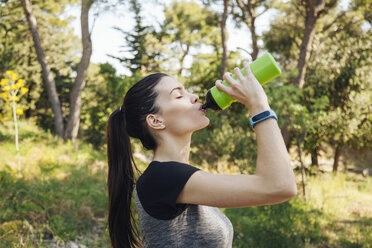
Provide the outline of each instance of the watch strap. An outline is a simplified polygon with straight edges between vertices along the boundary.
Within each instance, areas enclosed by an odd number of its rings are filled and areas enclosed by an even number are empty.
[[[259,113],[255,115],[250,118],[250,122],[253,129],[255,125],[262,121],[272,117],[273,119],[274,117],[277,121],[278,119],[276,114],[273,110],[269,109],[271,110],[266,110]]]

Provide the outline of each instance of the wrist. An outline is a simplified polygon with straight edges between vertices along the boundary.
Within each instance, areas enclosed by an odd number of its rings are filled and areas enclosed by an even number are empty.
[[[249,117],[250,123],[251,125],[254,130],[254,128],[255,126],[263,121],[272,117],[273,118],[278,121],[278,119],[276,113],[271,109],[267,109],[269,110],[265,110],[260,113],[257,114],[250,118]]]
[[[267,110],[271,109],[268,103],[258,103],[260,104],[256,104],[250,108],[249,107],[250,117],[251,117],[266,110]]]

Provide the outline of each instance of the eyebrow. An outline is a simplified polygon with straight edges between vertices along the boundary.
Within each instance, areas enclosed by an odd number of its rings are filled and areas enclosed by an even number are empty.
[[[177,88],[173,88],[170,93],[170,95],[173,91],[179,89],[177,90],[181,90],[182,88],[182,87],[175,87]]]

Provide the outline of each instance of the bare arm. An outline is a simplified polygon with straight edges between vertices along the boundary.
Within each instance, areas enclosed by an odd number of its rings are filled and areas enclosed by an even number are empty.
[[[258,147],[256,171],[255,175],[228,175],[214,174],[203,171],[197,171],[191,176],[178,197],[177,203],[187,203],[228,208],[233,208],[264,205],[268,205],[283,202],[293,197],[297,194],[297,190],[295,178],[293,171],[290,166],[290,159],[278,125],[276,119],[270,118],[255,125],[254,130],[256,134]],[[215,83],[218,88],[244,104],[249,110],[251,116],[266,110],[270,109],[265,92],[260,84],[254,77],[247,63],[245,69],[247,73],[245,77],[241,74],[239,69],[234,70],[237,76],[237,80],[232,79],[228,74],[224,74],[224,79],[229,83],[230,87],[223,85],[218,81]]]
[[[290,166],[290,159],[277,121],[273,118],[269,118],[255,125],[254,130],[256,134],[257,144],[257,152],[256,175],[260,176],[266,180],[268,184],[272,184],[273,187],[282,189],[290,194],[297,195],[297,190],[295,176],[291,167]],[[268,104],[266,105],[256,105],[251,112],[251,116],[252,116],[265,110],[271,109]]]
[[[264,178],[268,185],[272,185],[273,187],[282,189],[289,192],[297,193],[295,178],[293,171],[290,166],[290,159],[279,127],[276,120],[272,118],[269,118],[255,125],[254,130],[256,134],[258,150],[257,154],[256,175]],[[230,95],[246,106],[250,112],[250,117],[270,108],[267,98],[262,86],[253,75],[247,62],[243,64],[248,75],[243,76],[239,68],[235,68],[234,71],[238,80],[234,80],[228,73],[224,75],[224,79],[228,82],[231,87],[227,87],[218,82],[216,85],[221,90]]]

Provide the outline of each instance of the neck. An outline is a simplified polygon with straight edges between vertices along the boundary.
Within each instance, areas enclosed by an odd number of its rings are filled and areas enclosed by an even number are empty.
[[[162,141],[158,146],[154,153],[154,155],[153,160],[162,162],[169,161],[175,161],[183,163],[189,164],[190,145],[191,141],[191,134],[189,134],[184,136],[180,137],[171,136],[163,137]]]

